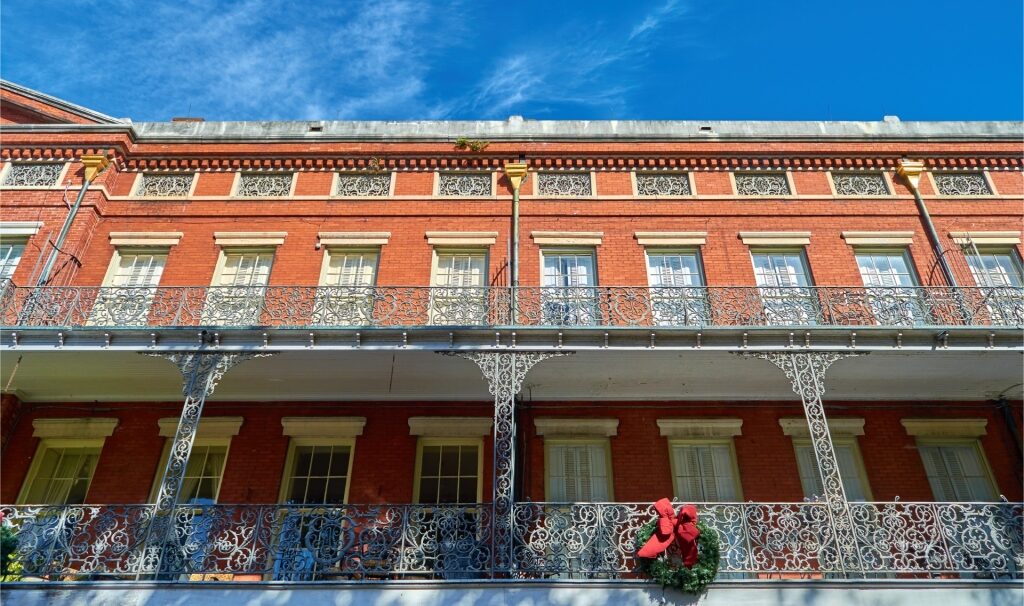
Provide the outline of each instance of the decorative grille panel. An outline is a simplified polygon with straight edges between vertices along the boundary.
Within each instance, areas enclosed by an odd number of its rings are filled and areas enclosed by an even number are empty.
[[[137,196],[170,197],[185,197],[189,195],[195,174],[143,174],[136,192]]]
[[[33,163],[19,164],[11,164],[3,182],[3,186],[28,187],[50,187],[56,185],[64,166],[64,163]]]
[[[475,196],[492,196],[492,178],[490,173],[465,174],[461,173],[440,173],[439,178],[438,194],[444,196],[458,196],[462,197]]]
[[[336,195],[347,197],[387,197],[390,192],[391,176],[390,172],[380,174],[338,174]]]
[[[237,194],[240,197],[285,197],[290,194],[293,174],[273,174],[243,173],[240,178]]]
[[[539,173],[537,176],[538,194],[543,195],[570,196],[592,196],[591,178],[589,173]]]
[[[879,173],[869,173],[865,174],[833,174],[833,181],[837,195],[852,196],[878,196],[887,195],[890,193],[883,175]]]
[[[790,189],[785,174],[780,173],[770,174],[736,174],[735,178],[737,194],[742,195],[757,195],[761,196],[790,195]]]
[[[679,196],[692,195],[688,175],[684,174],[638,174],[636,176],[637,194],[641,196]]]
[[[943,195],[954,196],[991,195],[992,193],[984,177],[981,173],[949,173],[945,174],[934,174],[934,179],[939,193]]]

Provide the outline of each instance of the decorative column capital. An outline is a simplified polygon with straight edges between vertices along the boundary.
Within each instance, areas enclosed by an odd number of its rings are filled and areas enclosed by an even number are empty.
[[[504,166],[504,172],[509,179],[512,185],[514,190],[518,191],[525,180],[527,176],[528,172],[527,164],[523,163],[506,163]]]
[[[84,166],[85,172],[85,180],[90,182],[94,180],[96,176],[106,168],[110,162],[109,158],[103,155],[83,155],[80,160]]]
[[[905,179],[910,187],[917,192],[919,185],[920,177],[924,170],[924,163],[920,161],[911,160],[903,158],[898,162],[897,174]]]

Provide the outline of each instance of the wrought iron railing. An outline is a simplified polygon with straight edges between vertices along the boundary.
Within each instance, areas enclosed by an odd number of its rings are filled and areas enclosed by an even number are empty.
[[[526,503],[515,504],[512,570],[494,571],[491,547],[491,505],[346,505],[333,507],[278,505],[223,505],[181,506],[173,513],[171,538],[154,539],[148,532],[153,517],[153,505],[2,506],[0,512],[16,532],[17,546],[14,557],[20,578],[60,581],[105,579],[188,580],[279,580],[286,581],[418,578],[445,580],[492,577],[532,580],[637,578],[635,555],[638,530],[655,515],[650,503]],[[852,503],[855,546],[838,545],[825,503],[698,503],[700,519],[717,531],[721,547],[720,578],[925,578],[1024,579],[1024,503]],[[850,569],[840,554],[854,547],[859,564]]]
[[[477,327],[508,326],[541,327],[704,327],[791,326],[1024,326],[1024,289],[1015,287],[625,287],[341,287],[319,286],[201,287],[17,287],[8,283],[0,287],[0,323],[5,326],[34,327],[248,327],[315,328],[458,326]]]

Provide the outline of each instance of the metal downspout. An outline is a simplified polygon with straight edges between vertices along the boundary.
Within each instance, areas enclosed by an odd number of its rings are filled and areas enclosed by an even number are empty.
[[[949,265],[945,258],[944,250],[927,208],[919,192],[919,180],[924,168],[923,162],[903,159],[899,162],[897,173],[905,179],[914,197],[928,236],[938,260],[941,269],[948,284],[955,288],[959,286]]]
[[[509,256],[511,290],[510,303],[510,323],[515,325],[518,319],[517,304],[519,281],[519,247],[520,231],[519,227],[520,201],[520,189],[527,176],[527,166],[521,157],[519,163],[507,163],[504,168],[506,175],[509,179],[513,189],[511,217],[511,242]]]

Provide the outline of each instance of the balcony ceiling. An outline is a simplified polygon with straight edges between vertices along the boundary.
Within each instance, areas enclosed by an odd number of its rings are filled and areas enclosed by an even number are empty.
[[[474,363],[425,351],[289,351],[270,358],[246,361],[226,374],[213,399],[224,401],[490,400],[486,384]],[[796,399],[782,373],[768,362],[717,351],[588,351],[543,362],[528,374],[522,396],[535,401],[570,400],[789,400]],[[1003,394],[1012,399],[1021,399],[1021,354],[1013,352],[952,351],[923,353],[877,352],[837,362],[829,372],[827,400],[985,400]],[[25,401],[171,401],[181,399],[181,384],[177,369],[165,360],[122,351],[76,351],[48,352],[28,351],[18,354],[6,351],[0,360],[0,381]]]

